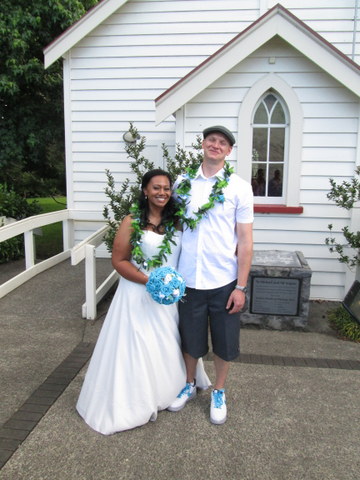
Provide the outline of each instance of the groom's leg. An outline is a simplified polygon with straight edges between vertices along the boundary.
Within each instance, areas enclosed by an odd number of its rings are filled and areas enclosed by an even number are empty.
[[[199,360],[195,358],[188,354],[189,353],[184,352],[183,354],[186,368],[187,376],[187,377],[186,381],[189,383],[193,383],[195,378],[196,373],[196,369],[198,361]]]
[[[198,359],[205,355],[208,350],[208,316],[207,309],[206,292],[195,290],[187,287],[185,296],[179,305],[179,328],[187,376],[186,384],[172,404],[167,409],[174,412],[181,410],[187,402],[196,396],[196,387],[195,378]]]
[[[208,290],[198,290],[190,288],[186,288],[186,294],[179,304],[179,328],[183,353],[184,352],[195,360],[200,358],[207,354],[209,349],[208,342]],[[194,363],[190,358],[188,363],[189,371],[190,376],[195,375],[194,369]],[[187,361],[185,357],[185,362]]]
[[[220,390],[225,388],[225,384],[229,369],[230,365],[230,362],[228,362],[222,359],[215,354],[214,355],[214,361],[216,376],[216,380],[215,384],[214,389]]]

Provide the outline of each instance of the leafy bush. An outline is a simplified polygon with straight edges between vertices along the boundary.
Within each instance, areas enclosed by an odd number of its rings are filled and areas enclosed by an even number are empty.
[[[155,168],[153,163],[144,157],[143,152],[146,146],[146,138],[139,135],[135,126],[131,123],[129,130],[133,138],[139,141],[126,144],[125,150],[128,155],[133,160],[130,164],[130,168],[135,175],[135,182],[131,182],[129,178],[125,179],[121,184],[119,190],[117,191],[114,178],[110,171],[106,169],[107,185],[105,192],[110,201],[103,209],[103,215],[110,227],[104,238],[105,243],[109,252],[111,252],[114,239],[116,232],[121,221],[129,212],[131,204],[136,200],[139,195],[142,177],[149,170]],[[166,169],[170,174],[173,180],[188,167],[193,167],[200,164],[202,160],[201,148],[201,139],[197,136],[197,142],[192,146],[197,153],[187,152],[177,145],[174,159],[171,157],[167,148],[164,144],[162,146],[163,158],[166,165]]]
[[[117,192],[114,178],[110,171],[106,169],[106,175],[108,180],[105,192],[110,201],[103,209],[103,214],[110,228],[104,238],[105,243],[109,252],[111,252],[114,239],[116,232],[121,221],[129,212],[130,207],[138,195],[142,177],[145,172],[154,168],[154,164],[144,157],[142,153],[145,148],[146,137],[140,137],[136,128],[131,123],[129,130],[134,139],[139,139],[139,142],[127,143],[125,150],[129,158],[134,160],[130,163],[130,167],[135,176],[135,183],[131,184],[129,178],[125,179],[122,183],[119,191]]]
[[[328,316],[330,324],[341,337],[351,340],[351,341],[360,342],[360,325],[341,304],[339,306],[329,312]]]
[[[325,239],[325,243],[329,248],[330,252],[338,254],[340,262],[347,264],[349,268],[355,267],[360,265],[360,231],[353,232],[346,226],[341,229],[346,243],[341,243],[336,240],[335,237],[329,237]],[[359,179],[360,171],[360,167],[357,167],[355,171],[355,176],[349,181],[345,181],[338,185],[334,180],[330,178],[331,189],[327,196],[328,199],[334,201],[336,205],[347,210],[351,210],[356,202],[360,200],[360,183]],[[328,228],[332,234],[333,225],[329,223]],[[348,252],[352,250],[352,255]]]
[[[0,243],[0,264],[5,263],[9,261],[18,259],[24,255],[24,248],[23,235],[19,235],[19,236],[6,240]],[[0,223],[0,227],[2,226]]]
[[[37,214],[41,211],[41,207],[36,202],[28,203],[25,198],[16,193],[14,190],[10,189],[5,185],[0,184],[0,216],[9,217],[19,220]],[[23,234],[0,243],[0,263],[4,263],[11,260],[15,260],[21,257],[24,252],[24,247]]]
[[[41,208],[35,200],[29,204],[25,198],[18,194],[12,189],[8,189],[7,185],[0,184],[0,216],[10,217],[19,220],[26,218],[30,216],[35,215],[41,212]]]

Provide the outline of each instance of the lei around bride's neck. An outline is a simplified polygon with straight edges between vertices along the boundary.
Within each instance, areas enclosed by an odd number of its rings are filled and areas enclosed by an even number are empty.
[[[132,219],[131,226],[132,228],[132,232],[130,236],[130,243],[132,247],[131,255],[135,262],[145,269],[148,270],[152,268],[160,267],[167,259],[167,255],[171,254],[171,244],[176,245],[174,238],[176,234],[176,230],[174,222],[172,219],[165,222],[163,225],[164,230],[162,243],[158,248],[158,254],[153,256],[150,258],[146,258],[142,248],[142,239],[144,231],[141,225],[141,212],[138,204],[136,203],[130,208],[130,212]]]

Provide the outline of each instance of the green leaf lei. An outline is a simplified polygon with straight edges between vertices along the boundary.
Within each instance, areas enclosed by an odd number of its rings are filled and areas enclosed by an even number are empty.
[[[138,204],[133,204],[130,209],[132,220],[131,225],[133,229],[130,238],[130,243],[132,246],[132,250],[131,254],[133,259],[146,270],[150,270],[152,268],[160,267],[167,259],[167,255],[171,253],[171,243],[176,246],[176,243],[173,238],[176,232],[175,224],[172,220],[168,221],[164,226],[164,237],[159,249],[159,253],[150,258],[145,258],[144,253],[141,247],[142,241],[142,236],[145,232],[141,229],[140,222],[140,210]]]
[[[186,215],[186,210],[190,195],[191,185],[191,180],[195,178],[198,168],[187,168],[182,180],[175,191],[177,195],[179,204],[177,213],[175,214],[179,217],[182,224],[187,226],[192,230],[194,230],[203,217],[210,209],[214,207],[216,202],[223,203],[225,199],[223,191],[228,185],[230,177],[234,170],[227,161],[224,165],[224,174],[223,178],[217,177],[217,182],[213,185],[212,190],[209,196],[208,202],[203,205],[195,212],[193,214],[195,218]]]

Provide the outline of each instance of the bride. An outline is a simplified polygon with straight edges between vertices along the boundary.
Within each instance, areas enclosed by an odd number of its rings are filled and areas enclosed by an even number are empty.
[[[176,267],[181,247],[181,232],[176,220],[174,201],[171,195],[171,177],[167,172],[157,169],[147,172],[143,177],[139,200],[122,222],[115,237],[112,254],[112,264],[121,276],[118,287],[104,322],[89,365],[76,407],[78,412],[92,429],[106,435],[140,426],[156,419],[158,411],[166,409],[173,401],[186,380],[186,372],[180,345],[177,304],[163,305],[155,302],[145,288],[150,271],[159,265]],[[200,361],[197,372],[197,387],[204,389],[209,386],[210,382]]]

